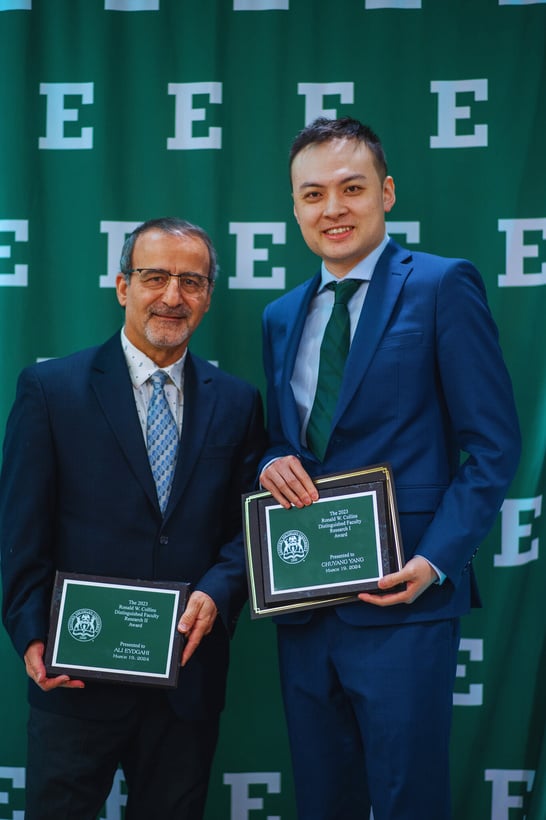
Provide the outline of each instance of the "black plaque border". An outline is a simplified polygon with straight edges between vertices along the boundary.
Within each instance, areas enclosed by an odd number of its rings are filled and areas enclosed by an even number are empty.
[[[152,581],[56,571],[50,610],[50,626],[44,659],[47,674],[51,676],[66,674],[73,678],[85,680],[89,679],[112,683],[120,683],[150,686],[158,688],[176,688],[180,669],[180,663],[184,639],[182,635],[175,629],[168,666],[168,677],[161,677],[143,672],[138,674],[106,670],[102,668],[66,666],[53,663],[53,656],[57,633],[60,626],[60,608],[64,589],[67,582],[74,581],[139,589],[146,588],[162,591],[179,591],[176,618],[177,624],[188,602],[190,582],[160,581]]]
[[[269,574],[268,569],[269,555],[265,517],[265,508],[271,504],[272,493],[264,491],[243,495],[243,528],[251,619],[255,619],[355,601],[360,591],[378,592],[378,582],[359,579],[340,585],[334,583],[326,589],[316,589],[276,592],[273,601],[269,588]],[[390,464],[379,464],[349,472],[331,474],[315,479],[320,498],[324,499],[347,493],[357,494],[370,489],[376,492],[382,569],[383,575],[400,570],[404,563],[404,557],[393,476]]]

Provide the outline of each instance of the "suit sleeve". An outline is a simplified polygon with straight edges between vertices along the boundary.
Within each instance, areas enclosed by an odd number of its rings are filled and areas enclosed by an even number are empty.
[[[18,653],[22,656],[33,639],[46,640],[48,628],[50,600],[54,570],[54,519],[56,504],[56,470],[54,449],[45,398],[35,370],[29,368],[21,374],[18,383],[16,397],[6,428],[3,453],[3,465],[0,480],[0,542],[2,558],[3,600],[3,622]]]
[[[265,436],[262,401],[260,394],[253,390],[253,398],[247,415],[245,431],[235,460],[230,484],[226,530],[226,540],[220,549],[216,561],[196,585],[196,589],[205,592],[214,600],[226,629],[232,634],[240,611],[248,596],[241,517],[241,495],[255,489],[257,465],[265,447]]]
[[[442,570],[457,585],[462,573],[493,524],[518,465],[521,447],[519,426],[511,382],[498,341],[498,332],[488,306],[483,282],[477,270],[469,263],[461,261],[451,265],[439,282],[436,303],[436,345],[437,371],[449,418],[457,440],[461,457],[437,510],[416,551]]]
[[[283,363],[276,358],[275,353],[277,348],[273,334],[274,329],[281,325],[270,318],[271,306],[267,306],[264,312],[262,322],[263,364],[267,388],[267,397],[266,401],[267,417],[268,447],[259,465],[258,472],[262,471],[268,462],[276,458],[289,455],[300,455],[299,450],[292,446],[288,440],[283,428],[281,408],[279,404],[282,393],[280,386],[283,369]]]

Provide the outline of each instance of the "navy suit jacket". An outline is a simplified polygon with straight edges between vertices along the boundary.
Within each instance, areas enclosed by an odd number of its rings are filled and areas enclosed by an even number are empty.
[[[336,607],[340,617],[354,624],[384,624],[458,616],[479,602],[471,562],[480,542],[491,527],[516,470],[520,452],[520,434],[511,384],[498,342],[498,332],[487,305],[484,284],[477,270],[467,260],[449,259],[403,249],[391,240],[377,262],[350,350],[329,443],[323,464],[300,441],[300,421],[290,382],[309,305],[320,283],[320,274],[271,303],[263,313],[264,360],[268,389],[268,426],[270,447],[261,464],[276,456],[296,454],[312,477],[388,462],[393,468],[406,560],[417,551],[447,575],[444,585],[433,585],[412,604],[381,608],[359,602]],[[281,623],[298,623],[310,617],[308,612],[279,617]]]
[[[247,594],[241,530],[241,494],[252,489],[264,442],[261,398],[254,388],[188,353],[185,365],[183,429],[173,486],[165,517],[161,516],[131,384],[118,333],[104,345],[27,368],[20,376],[16,399],[7,425],[0,489],[0,534],[3,563],[3,621],[20,656],[32,639],[47,639],[51,590],[55,570],[149,580],[182,580],[212,596],[220,612],[214,627],[181,673],[178,689],[169,695],[177,714],[199,719],[223,708],[230,635]],[[56,690],[45,694],[30,681],[30,702],[44,709],[75,715],[120,716],[131,706],[139,688],[88,682],[85,690]]]

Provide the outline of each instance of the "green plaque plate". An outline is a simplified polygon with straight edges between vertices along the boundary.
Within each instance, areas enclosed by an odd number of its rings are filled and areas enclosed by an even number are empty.
[[[403,565],[403,553],[392,473],[389,465],[378,465],[351,472],[326,476],[315,480],[320,499],[308,507],[286,509],[279,505],[268,491],[243,495],[244,533],[251,617],[255,618],[356,600],[359,591],[378,591],[378,581],[383,575],[399,570]]]
[[[96,678],[107,681],[152,685],[170,688],[176,686],[179,672],[183,639],[176,627],[187,602],[189,583],[154,582],[57,572],[51,606],[50,631],[45,654],[45,665],[49,675],[67,674],[74,678]]]

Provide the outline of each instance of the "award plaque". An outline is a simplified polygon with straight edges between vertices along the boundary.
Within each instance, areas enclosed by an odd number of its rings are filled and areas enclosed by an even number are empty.
[[[154,685],[169,688],[176,687],[180,665],[183,639],[176,627],[186,605],[189,583],[145,581],[57,572],[51,601],[50,631],[45,654],[45,664],[48,675],[67,674],[75,678],[92,678],[104,681]]]
[[[400,570],[404,561],[393,479],[389,465],[378,465],[351,472],[325,476],[314,480],[320,498],[308,507],[286,509],[277,503],[270,492],[257,492],[243,495],[244,534],[251,617],[256,618],[353,601],[361,591],[378,591],[378,581],[382,576]]]

